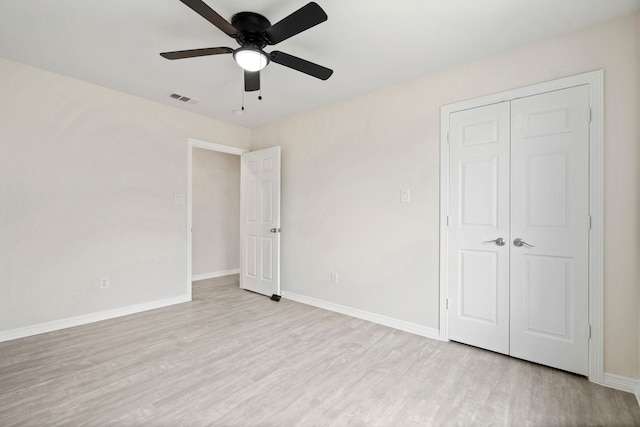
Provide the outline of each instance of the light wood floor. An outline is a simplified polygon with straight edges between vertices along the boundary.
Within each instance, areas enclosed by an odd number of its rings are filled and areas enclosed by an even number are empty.
[[[304,426],[428,426],[433,425],[494,426],[640,426],[640,410],[633,395],[592,384],[584,378],[459,344],[439,342],[364,321],[285,300],[278,302],[237,288],[237,276],[195,283],[194,302],[0,344],[0,426]]]

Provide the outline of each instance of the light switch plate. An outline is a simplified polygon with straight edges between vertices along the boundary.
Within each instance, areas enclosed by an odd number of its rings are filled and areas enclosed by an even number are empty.
[[[331,275],[331,283],[334,284],[339,284],[338,272],[332,272]]]

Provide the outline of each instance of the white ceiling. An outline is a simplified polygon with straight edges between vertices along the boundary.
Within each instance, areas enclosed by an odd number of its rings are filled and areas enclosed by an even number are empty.
[[[322,81],[274,63],[262,71],[262,101],[258,101],[256,92],[245,93],[245,114],[233,114],[242,104],[243,74],[230,55],[224,55],[169,61],[159,56],[159,52],[217,46],[237,47],[236,42],[177,0],[0,0],[0,56],[148,99],[247,127],[254,127],[421,76],[517,46],[556,36],[640,10],[639,0],[316,0],[329,16],[328,21],[266,50],[279,50],[334,69],[334,74],[328,81]],[[274,24],[309,1],[305,0],[203,0],[227,20],[236,12],[251,11],[263,14]],[[180,102],[167,97],[173,91],[199,101],[194,104]]]

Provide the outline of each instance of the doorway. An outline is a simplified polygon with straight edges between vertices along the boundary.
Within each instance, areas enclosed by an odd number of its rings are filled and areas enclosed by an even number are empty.
[[[452,339],[586,375],[595,382],[602,381],[602,147],[602,72],[598,71],[464,102],[444,106],[441,110],[441,295],[440,330],[442,340]],[[586,141],[582,152],[569,155],[566,150],[554,153],[546,139],[562,138],[572,133],[570,127],[581,120]],[[580,97],[572,111],[562,108],[566,100],[558,100],[568,93]],[[578,254],[560,254],[559,243],[569,241]],[[549,353],[572,361],[567,365],[548,358]],[[576,170],[576,161],[583,170],[572,178],[564,172]],[[461,132],[467,139],[465,149],[459,150]],[[567,239],[568,229],[579,229],[578,235]],[[543,126],[527,135],[520,130],[530,130],[539,125]],[[575,348],[562,347],[569,342],[578,342]],[[544,150],[539,156],[530,150]],[[545,284],[534,289],[533,282]],[[577,199],[566,205],[569,196]]]
[[[204,278],[217,277],[207,273],[194,275],[192,270],[193,260],[193,234],[194,216],[193,218],[194,208],[193,200],[194,194],[193,188],[194,180],[194,150],[203,150],[230,155],[239,156],[249,151],[244,149],[190,138],[188,140],[188,182],[187,205],[187,276],[186,280],[187,286],[187,296],[190,301],[192,297],[192,282],[195,278],[199,280]],[[226,271],[227,274],[231,274],[236,271]],[[224,274],[225,271],[223,271],[218,274]]]

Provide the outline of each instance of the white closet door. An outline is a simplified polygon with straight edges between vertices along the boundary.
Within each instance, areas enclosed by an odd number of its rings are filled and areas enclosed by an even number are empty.
[[[449,146],[450,150],[449,265],[449,303],[448,318],[450,339],[508,354],[509,350],[509,148],[510,111],[509,103],[501,103],[454,113],[450,117]]]
[[[589,169],[589,94],[587,85],[519,99],[512,101],[511,170],[511,233],[509,244],[511,250],[510,297],[510,355],[579,374],[588,375],[588,289]],[[514,243],[515,239],[523,239],[524,244]]]

